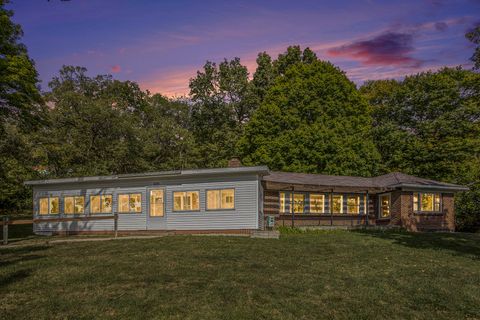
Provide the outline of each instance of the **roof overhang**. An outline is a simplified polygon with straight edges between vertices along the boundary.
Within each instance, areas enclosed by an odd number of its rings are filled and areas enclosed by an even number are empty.
[[[446,185],[442,186],[436,185],[412,184],[404,183],[400,183],[391,186],[389,187],[395,188],[399,188],[406,191],[415,191],[420,190],[420,191],[424,190],[439,191],[458,192],[471,190],[467,187],[458,185],[452,185],[450,186]]]

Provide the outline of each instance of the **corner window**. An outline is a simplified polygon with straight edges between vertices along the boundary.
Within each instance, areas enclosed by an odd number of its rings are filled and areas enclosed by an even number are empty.
[[[321,194],[310,194],[310,212],[313,213],[324,213],[325,195]]]
[[[391,199],[389,194],[384,194],[386,195],[380,195],[379,198],[379,218],[386,218],[390,217],[390,205]]]
[[[359,214],[360,212],[360,196],[353,196],[349,195],[351,196],[347,196],[347,213],[350,214]]]
[[[80,214],[84,213],[84,197],[82,196],[65,196],[64,199],[64,213],[67,214]]]
[[[118,195],[118,209],[120,213],[141,213],[142,209],[141,198],[141,194],[122,194]]]
[[[207,210],[233,209],[235,206],[234,202],[235,196],[235,189],[221,189],[219,190],[207,190]]]
[[[333,195],[332,198],[332,202],[331,206],[332,210],[332,213],[336,214],[340,214],[343,213],[343,195]]]
[[[437,193],[413,193],[413,205],[414,211],[421,212],[441,212],[441,194]]]
[[[39,209],[38,214],[41,215],[55,214],[59,214],[59,197],[43,197],[39,199]]]
[[[174,206],[173,211],[198,211],[199,209],[199,192],[197,191],[188,191],[184,192],[174,192],[173,194],[174,202]]]
[[[150,216],[163,217],[164,215],[164,190],[151,190],[150,193]]]
[[[94,196],[90,196],[90,212],[93,213],[111,213],[112,211],[112,195],[98,195]]]

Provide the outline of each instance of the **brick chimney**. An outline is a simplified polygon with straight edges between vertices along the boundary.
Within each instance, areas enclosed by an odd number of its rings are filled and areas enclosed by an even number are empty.
[[[231,168],[241,167],[242,165],[242,164],[239,158],[235,157],[231,158],[228,162],[228,167]]]

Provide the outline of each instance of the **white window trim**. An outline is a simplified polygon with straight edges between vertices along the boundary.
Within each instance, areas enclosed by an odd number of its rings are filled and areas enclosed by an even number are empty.
[[[124,193],[118,193],[117,196],[117,212],[120,214],[142,214],[143,212],[142,204],[143,200],[143,196],[142,192],[126,192]],[[120,196],[128,195],[128,199],[129,209],[130,207],[130,199],[132,195],[137,195],[139,194],[140,196],[140,208],[141,210],[139,212],[135,211],[120,211],[121,206],[120,205]]]
[[[40,196],[38,197],[38,201],[37,216],[51,216],[49,215],[57,216],[61,214],[62,214],[61,205],[61,196],[59,195],[47,195],[45,196]],[[58,207],[59,205],[58,212],[56,213],[51,213],[50,206],[50,199],[53,198],[58,198]],[[40,200],[42,199],[47,199],[47,205],[48,203],[47,209],[47,213],[45,214],[41,214],[40,211]]]
[[[325,213],[326,201],[325,203],[326,195],[323,193],[318,193],[310,192],[309,195],[308,212],[312,214],[325,214]],[[311,196],[313,195],[318,195],[322,197],[322,207],[320,212],[312,212],[311,207],[312,209],[312,203]]]
[[[148,195],[147,193],[148,201],[148,213],[149,217],[154,218],[163,218],[165,217],[166,207],[166,202],[167,204],[166,197],[166,192],[165,188],[150,188],[152,189],[148,189]],[[163,193],[163,209],[162,214],[161,216],[157,215],[151,215],[151,205],[152,207],[151,198],[151,192],[153,191],[162,191]]]
[[[422,192],[418,191],[412,193],[412,208],[414,213],[417,214],[438,214],[443,214],[443,194],[440,192]],[[421,209],[422,198],[424,194],[433,194],[434,196],[434,200],[433,206],[434,210],[432,211],[425,211]],[[440,200],[439,207],[439,211],[435,210],[435,195],[438,195]],[[414,205],[414,197],[416,193],[418,197],[418,208],[419,209],[415,210]]]
[[[359,194],[347,194],[346,197],[346,213],[350,215],[360,215],[361,209],[361,195]],[[358,212],[349,212],[348,208],[349,206],[348,201],[349,197],[356,197],[358,200],[358,205],[354,206],[358,208]]]
[[[236,208],[236,200],[235,202],[236,196],[236,189],[232,187],[226,187],[224,188],[216,188],[206,189],[205,192],[205,210],[208,211],[234,211]],[[221,192],[224,190],[233,190],[233,208],[219,208],[209,209],[208,206],[208,192],[211,191],[219,191],[220,193],[220,199],[222,195]],[[221,202],[220,200],[220,204],[221,206]]]
[[[172,191],[172,212],[200,212],[201,210],[201,198],[200,200],[201,195],[200,190],[186,190],[184,191],[182,190]],[[199,204],[198,209],[175,209],[175,193],[187,193],[189,192],[194,193],[198,193],[198,198]],[[183,204],[183,199],[182,202]]]

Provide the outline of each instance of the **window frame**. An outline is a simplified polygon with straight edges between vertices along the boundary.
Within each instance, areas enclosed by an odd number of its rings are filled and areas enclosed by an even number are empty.
[[[387,220],[391,218],[391,210],[392,206],[391,197],[391,193],[384,193],[378,195],[378,212],[377,219],[382,220]],[[381,198],[384,197],[388,197],[388,204],[389,210],[388,208],[389,213],[388,216],[383,217],[382,215],[381,217],[382,209],[382,203]]]
[[[118,193],[117,196],[117,212],[120,214],[142,214],[143,212],[142,204],[143,200],[143,196],[141,192],[133,192],[127,193],[129,192],[125,193]],[[130,199],[132,195],[140,195],[140,211],[120,211],[121,206],[120,203],[120,196],[124,196],[126,195],[128,196],[128,200],[129,208],[130,210]]]
[[[64,195],[63,198],[63,214],[66,215],[82,215],[86,213],[85,206],[86,208],[85,196],[83,195]],[[66,202],[66,198],[73,198],[73,213],[67,213],[65,209]],[[83,211],[79,213],[75,213],[76,198],[83,198]]]
[[[93,194],[89,196],[89,213],[94,215],[105,214],[113,214],[113,194]],[[92,197],[100,197],[100,212],[94,212],[93,213],[91,203],[92,205]],[[104,204],[104,200],[103,202],[105,196],[110,196],[111,198],[112,203],[111,204],[111,208],[110,212],[104,212],[103,210]]]
[[[309,203],[308,207],[309,209],[309,213],[316,214],[324,214],[326,213],[325,209],[326,205],[326,200],[325,202],[326,196],[326,195],[322,193],[309,193]],[[322,204],[321,211],[312,211],[312,195],[315,196],[321,196],[322,198]]]
[[[165,217],[166,209],[166,202],[167,204],[166,197],[166,192],[165,188],[152,188],[148,190],[148,214],[150,218],[163,218]],[[163,199],[163,206],[162,214],[160,215],[153,215],[151,214],[152,206],[152,191],[162,191],[163,195],[162,197]]]
[[[38,202],[37,215],[40,216],[59,215],[61,214],[60,205],[61,207],[60,200],[60,196],[58,195],[50,196],[52,195],[47,195],[45,196],[39,196],[38,198]],[[56,198],[58,202],[58,212],[54,213],[51,213],[51,199],[55,199]],[[47,213],[40,213],[41,211],[41,207],[40,203],[42,199],[47,199]]]
[[[351,215],[360,215],[361,201],[361,196],[358,194],[347,194],[346,197],[346,214]],[[356,207],[356,211],[358,212],[350,212],[349,207],[350,206],[348,202],[349,200],[349,198],[355,198],[358,200],[358,204],[354,205]]]
[[[224,188],[214,188],[206,189],[205,192],[205,210],[208,211],[232,211],[236,209],[236,200],[235,202],[236,194],[236,188],[230,187],[226,187]],[[221,208],[209,209],[208,207],[209,203],[208,198],[208,192],[211,192],[216,191],[220,192],[220,207],[222,204],[222,200],[221,202],[222,196],[222,191],[224,191],[225,190],[233,190],[233,208]]]
[[[182,191],[178,190],[180,191],[172,191],[172,212],[200,212],[201,210],[200,191],[201,190],[188,190]],[[184,193],[186,194],[190,192],[199,194],[198,195],[198,209],[186,209],[176,210],[175,207],[175,193]],[[193,206],[193,201],[192,204]]]
[[[331,203],[329,203],[329,207],[332,215],[337,214],[343,215],[344,213],[343,207],[345,206],[343,205],[344,195],[342,194],[332,194],[331,197]],[[340,197],[341,201],[340,200],[341,205],[340,208],[340,212],[334,212],[333,209],[334,197]]]
[[[279,213],[282,214],[291,214],[290,209],[291,204],[293,200],[292,194],[291,192],[281,191],[279,193]],[[286,195],[285,196],[284,198],[283,211],[282,210],[282,194]],[[288,206],[289,210],[287,212],[287,208]]]
[[[439,215],[443,214],[443,197],[441,192],[413,192],[412,195],[412,208],[414,213],[417,214],[430,214]],[[422,201],[423,197],[425,194],[429,194],[433,195],[433,210],[422,210]],[[438,198],[438,211],[437,208],[437,200]],[[415,201],[415,196],[417,196],[417,201]],[[415,206],[417,207],[415,210]]]

